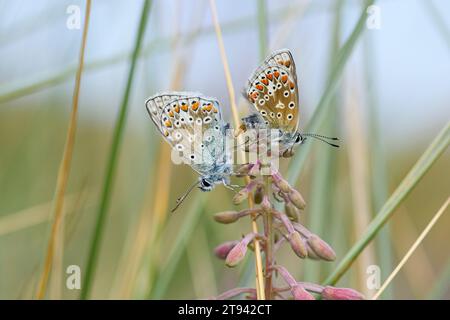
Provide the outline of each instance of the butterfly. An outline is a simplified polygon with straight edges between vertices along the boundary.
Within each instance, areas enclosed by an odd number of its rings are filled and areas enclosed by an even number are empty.
[[[287,49],[282,49],[276,51],[269,55],[257,69],[253,73],[249,79],[244,94],[256,110],[258,112],[242,119],[244,128],[267,128],[279,130],[279,145],[280,155],[292,155],[292,149],[295,145],[303,143],[308,136],[318,139],[331,145],[337,147],[338,146],[325,140],[339,140],[336,138],[332,138],[316,134],[302,133],[298,132],[299,116],[299,95],[295,63],[291,52]]]
[[[199,175],[198,181],[188,189],[185,195],[177,200],[177,206],[172,210],[173,212],[194,187],[198,185],[202,191],[211,191],[216,184],[222,183],[226,186],[233,188],[229,179],[232,169],[226,150],[226,134],[230,125],[223,120],[218,100],[193,92],[167,92],[154,95],[145,101],[146,108],[153,122],[161,134],[183,160],[191,166]]]

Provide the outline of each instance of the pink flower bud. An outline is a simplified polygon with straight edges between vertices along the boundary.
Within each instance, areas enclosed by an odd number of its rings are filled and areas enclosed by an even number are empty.
[[[306,207],[306,203],[301,195],[297,190],[293,189],[291,189],[289,193],[289,198],[290,200],[297,208],[302,210],[303,209]]]
[[[226,265],[230,267],[234,267],[244,258],[247,251],[248,244],[252,241],[256,234],[252,233],[251,233],[249,234],[248,234],[238,243],[230,250],[227,256],[225,261]]]
[[[299,233],[295,232],[294,232],[289,235],[289,239],[288,240],[293,250],[298,257],[303,258],[307,257],[308,253],[307,248],[301,237]]]
[[[291,292],[294,299],[295,300],[315,300],[314,296],[305,290],[301,285],[298,284],[292,287],[291,288]]]
[[[285,193],[289,193],[291,189],[291,188],[288,182],[284,179],[282,177],[278,172],[274,172],[276,173],[272,173],[272,178],[274,183],[281,191]]]
[[[214,220],[217,222],[224,224],[229,224],[234,222],[238,220],[239,218],[240,217],[238,212],[234,211],[226,211],[224,212],[220,212],[215,214],[214,216]]]
[[[228,267],[234,267],[244,258],[247,251],[247,244],[245,244],[241,242],[240,242],[234,246],[230,251],[226,257],[226,261],[225,262]]]
[[[292,204],[290,201],[285,204],[285,210],[286,214],[290,219],[291,220],[295,222],[298,222],[299,216],[299,209]]]
[[[219,259],[224,260],[225,260],[230,251],[238,244],[238,241],[229,241],[219,245],[214,249],[214,253]]]
[[[336,255],[333,249],[324,241],[316,235],[312,234],[307,240],[308,245],[309,245],[314,252],[322,259],[328,261],[333,261],[336,259]]]
[[[365,299],[364,295],[353,289],[349,288],[338,288],[330,286],[328,286],[323,289],[322,294],[322,298],[326,300],[363,300]]]

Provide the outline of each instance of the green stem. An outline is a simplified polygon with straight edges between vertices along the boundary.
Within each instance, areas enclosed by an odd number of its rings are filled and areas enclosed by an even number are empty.
[[[445,126],[432,142],[390,197],[380,210],[374,219],[369,225],[363,236],[358,240],[342,260],[334,271],[324,282],[325,285],[333,285],[342,277],[359,255],[363,251],[393,214],[395,210],[421,179],[432,165],[446,149],[450,143],[450,121]]]
[[[267,44],[268,40],[267,25],[268,24],[267,17],[267,12],[266,8],[267,5],[265,0],[257,0],[257,10],[259,38],[259,48],[260,58],[262,61],[265,57],[267,53],[267,48],[268,48]]]
[[[125,125],[129,100],[135,72],[136,64],[141,46],[147,23],[151,4],[151,0],[145,0],[142,8],[141,15],[130,66],[125,91],[116,123],[105,177],[99,210],[96,221],[94,233],[89,252],[83,285],[81,291],[81,299],[87,299],[92,286],[93,278],[99,255],[99,249],[104,228],[106,215],[108,210],[115,177],[118,156]]]

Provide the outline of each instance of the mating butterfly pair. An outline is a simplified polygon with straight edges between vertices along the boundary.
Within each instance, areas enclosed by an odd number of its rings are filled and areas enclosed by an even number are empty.
[[[201,191],[210,191],[215,184],[222,183],[226,186],[230,186],[229,177],[232,172],[231,164],[225,160],[225,143],[223,138],[229,126],[223,119],[218,101],[200,94],[188,92],[173,92],[154,95],[146,101],[146,107],[153,121],[161,133],[171,146],[182,153],[185,159],[200,176],[198,181],[191,189],[198,184]],[[274,52],[258,67],[250,78],[245,92],[246,96],[256,109],[257,113],[243,119],[244,127],[278,129],[280,133],[279,144],[281,153],[291,149],[296,144],[302,143],[306,137],[298,132],[299,112],[298,90],[295,64],[291,53],[287,48]],[[197,146],[192,150],[192,145]]]

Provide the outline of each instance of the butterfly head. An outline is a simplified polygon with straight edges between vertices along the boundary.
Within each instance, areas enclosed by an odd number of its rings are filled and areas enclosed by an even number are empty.
[[[214,187],[214,181],[209,177],[201,177],[200,180],[199,187],[201,191],[207,192],[211,191]]]

